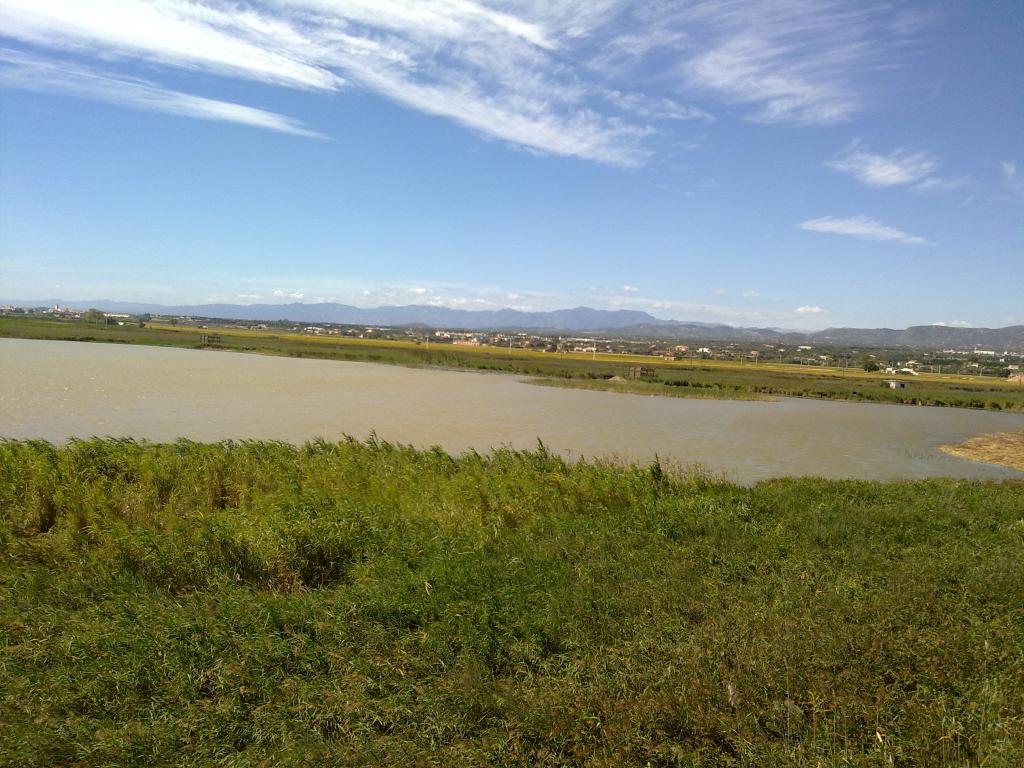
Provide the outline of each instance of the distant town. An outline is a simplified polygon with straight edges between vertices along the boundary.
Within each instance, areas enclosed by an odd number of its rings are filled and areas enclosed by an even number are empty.
[[[668,360],[722,360],[756,365],[767,362],[836,368],[856,367],[864,370],[913,377],[922,373],[996,377],[1024,383],[1024,349],[985,349],[974,346],[942,349],[848,346],[829,344],[781,344],[773,342],[694,340],[679,344],[679,340],[613,334],[568,334],[502,330],[486,331],[451,328],[429,328],[418,324],[405,326],[375,326],[328,323],[309,324],[284,320],[256,322],[185,315],[136,314],[57,305],[27,307],[7,305],[0,307],[0,315],[86,321],[109,327],[143,327],[150,323],[206,329],[231,329],[284,332],[297,335],[411,342],[425,346],[440,345],[518,349],[555,353],[636,355],[640,358]]]

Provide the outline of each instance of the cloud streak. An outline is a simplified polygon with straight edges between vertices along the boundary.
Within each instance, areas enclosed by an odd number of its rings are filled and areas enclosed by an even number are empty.
[[[1009,191],[1016,196],[1020,197],[1024,197],[1024,175],[1019,173],[1016,161],[1009,160],[1005,160],[1000,163],[1000,168],[1003,178],[1004,183]]]
[[[687,29],[693,38],[708,41],[683,60],[677,70],[690,86],[715,93],[728,101],[750,107],[749,119],[767,123],[828,124],[846,121],[865,108],[864,89],[871,75],[893,64],[896,53],[920,28],[920,20],[906,14],[897,21],[892,9],[880,3],[853,5],[835,0],[794,0],[784,3],[773,0],[707,0],[664,5],[673,26]]]
[[[912,186],[919,191],[946,190],[960,188],[968,182],[964,177],[952,179],[935,176],[940,164],[937,158],[923,151],[914,152],[898,149],[888,154],[873,153],[856,142],[834,160],[826,162],[826,166],[849,175],[868,187]]]
[[[223,5],[221,9],[184,0],[149,2],[142,0],[91,0],[87,4],[70,0],[5,0],[0,7],[0,25],[5,35],[45,47],[98,54],[110,58],[135,58],[286,86],[325,90],[336,89],[343,82],[328,69],[309,60],[306,40],[287,24],[245,6]]]
[[[838,159],[825,163],[829,167],[847,174],[868,186],[885,187],[919,183],[931,176],[938,166],[938,160],[923,152],[911,153],[899,149],[888,155],[875,154],[868,151],[855,147],[842,154]]]
[[[0,8],[0,26],[8,37],[64,53],[91,54],[112,62],[139,61],[309,91],[334,92],[350,85],[369,90],[417,110],[448,118],[482,134],[539,151],[621,165],[639,165],[648,155],[642,140],[652,132],[641,115],[618,116],[594,108],[593,86],[583,85],[571,67],[552,55],[566,31],[551,31],[543,24],[470,0],[442,0],[429,4],[400,0],[279,0],[247,4],[214,0],[203,4],[180,0],[96,0],[87,4],[58,0],[6,0]],[[181,106],[202,112],[204,103]]]
[[[750,107],[748,118],[764,122],[827,123],[848,119],[862,108],[865,73],[891,60],[891,52],[913,32],[913,23],[894,24],[892,11],[880,5],[851,9],[835,0],[799,0],[784,5],[770,0],[712,0],[649,5],[628,0],[433,0],[207,0],[201,3],[188,0],[5,0],[0,6],[0,28],[5,36],[68,57],[98,56],[106,70],[135,62],[327,95],[350,87],[372,92],[415,110],[448,119],[482,135],[535,151],[623,166],[638,166],[650,158],[658,134],[678,121],[713,121],[711,112],[689,102],[696,93]],[[179,96],[150,99],[178,112],[216,115],[218,107]],[[300,133],[309,130],[285,118],[274,129]],[[224,109],[246,121],[268,120],[257,114]],[[134,106],[146,103],[146,95],[130,86]],[[109,84],[130,78],[108,73]],[[95,91],[112,101],[111,88]],[[165,90],[148,80],[141,87]]]
[[[68,95],[95,100],[133,109],[157,112],[204,120],[233,123],[306,137],[325,138],[299,121],[280,114],[236,103],[206,98],[162,88],[144,80],[116,76],[83,66],[34,57],[14,51],[0,49],[0,85],[10,88]]]
[[[827,216],[802,222],[799,227],[804,230],[813,232],[835,234],[875,241],[890,241],[908,244],[927,244],[926,239],[883,224],[863,214],[844,218]]]

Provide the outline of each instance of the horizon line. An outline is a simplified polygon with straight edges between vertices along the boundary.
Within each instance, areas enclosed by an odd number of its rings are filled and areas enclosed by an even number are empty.
[[[4,306],[31,308],[57,306],[67,309],[78,309],[101,308],[95,305],[106,303],[144,305],[163,308],[196,308],[222,306],[231,307],[303,307],[334,306],[365,310],[420,308],[472,314],[510,312],[522,315],[543,315],[581,310],[611,314],[626,312],[644,315],[666,325],[696,325],[710,327],[723,327],[742,330],[764,330],[797,334],[814,334],[832,330],[899,331],[914,328],[945,328],[958,331],[980,330],[995,331],[1024,327],[1024,323],[996,327],[934,323],[909,324],[901,328],[886,326],[827,326],[816,329],[801,330],[776,326],[758,326],[736,325],[730,323],[658,318],[645,310],[621,308],[604,309],[583,305],[547,310],[540,309],[526,310],[509,307],[470,309],[434,304],[385,304],[373,306],[363,306],[334,301],[316,302],[297,301],[274,303],[267,302],[247,304],[228,302],[165,304],[144,301],[106,298],[102,299],[72,300],[51,298],[30,301],[3,299]],[[358,325],[362,323],[345,323],[323,320],[318,322],[337,325]],[[257,320],[249,318],[219,318],[208,316],[214,319]]]

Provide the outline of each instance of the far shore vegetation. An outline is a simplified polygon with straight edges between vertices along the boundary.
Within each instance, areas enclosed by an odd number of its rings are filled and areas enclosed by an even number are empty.
[[[555,380],[557,386],[575,386],[662,395],[747,399],[770,399],[782,396],[1024,412],[1024,383],[1005,379],[926,374],[896,377],[907,382],[907,388],[892,389],[885,384],[890,375],[853,368],[818,368],[771,362],[757,364],[698,359],[666,360],[639,355],[554,352],[498,347],[473,347],[405,341],[303,335],[282,330],[252,330],[230,327],[126,322],[123,326],[79,320],[64,320],[0,316],[0,337],[86,341],[217,349],[285,356],[504,372]],[[628,379],[634,367],[647,367],[650,375],[623,388],[611,379]]]
[[[1017,470],[1024,471],[1024,431],[1016,432],[996,433],[977,436],[956,445],[945,445],[940,447],[944,452],[960,458],[1005,466]]]
[[[0,442],[0,764],[12,766],[476,766],[561,768],[783,766],[805,767],[1024,766],[1024,561],[1021,482],[926,481],[886,483],[783,478],[744,488],[656,461],[645,466],[565,460],[545,449],[452,455],[377,441],[172,443],[93,439],[54,446],[44,442]]]
[[[687,384],[671,385],[661,381],[629,380],[615,376],[608,379],[558,378],[545,377],[528,379],[528,383],[542,386],[616,392],[640,395],[678,397],[696,399],[721,399],[769,401],[778,399],[769,395],[752,391],[739,384],[727,385],[711,383],[697,387]]]

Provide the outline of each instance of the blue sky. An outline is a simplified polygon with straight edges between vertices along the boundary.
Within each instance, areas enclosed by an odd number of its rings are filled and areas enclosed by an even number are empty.
[[[647,310],[657,317],[791,328],[942,323],[998,327],[1024,320],[1024,2],[934,3],[722,0],[655,2],[615,0],[269,0],[261,3],[171,0],[3,0],[0,9],[0,298],[137,299],[162,303],[332,301],[362,305],[422,303],[467,308],[551,309],[580,305]]]

